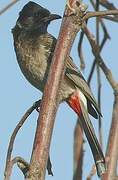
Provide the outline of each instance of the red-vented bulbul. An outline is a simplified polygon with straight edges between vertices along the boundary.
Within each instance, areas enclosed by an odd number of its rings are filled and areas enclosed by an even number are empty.
[[[50,34],[47,31],[48,26],[51,21],[60,18],[60,16],[56,14],[51,14],[48,10],[33,2],[30,2],[25,5],[20,13],[17,21],[15,26],[12,31],[13,32],[14,44],[16,54],[18,63],[22,72],[27,79],[32,85],[38,89],[43,92],[44,88],[47,78],[50,67],[51,62],[57,40]],[[99,116],[96,114],[101,114],[95,99],[90,89],[81,73],[73,62],[72,58],[69,55],[66,60],[66,67],[64,79],[61,83],[61,87],[59,93],[60,102],[66,101],[71,108],[76,112],[78,116],[87,138],[91,148],[92,152],[94,155],[95,162],[97,166],[98,172],[99,174],[104,173],[105,169],[105,162],[103,154],[101,148],[97,139],[94,132],[91,122],[89,118],[88,113],[92,115],[95,119]]]

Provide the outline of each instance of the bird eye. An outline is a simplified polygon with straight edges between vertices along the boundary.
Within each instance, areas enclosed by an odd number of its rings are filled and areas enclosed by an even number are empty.
[[[39,12],[41,11],[38,11],[34,13],[34,17],[38,17],[38,18],[42,19],[49,15],[49,12],[45,11]]]
[[[39,17],[39,12],[37,12],[33,15],[36,17]]]

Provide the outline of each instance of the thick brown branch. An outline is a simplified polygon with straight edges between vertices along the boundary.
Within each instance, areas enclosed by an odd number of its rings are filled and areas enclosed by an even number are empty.
[[[44,180],[47,161],[48,157],[51,138],[57,109],[59,103],[58,92],[61,80],[62,80],[64,72],[64,67],[66,56],[69,55],[70,50],[75,37],[77,32],[81,27],[80,23],[81,21],[81,17],[77,16],[69,16],[70,17],[65,17],[62,24],[58,41],[55,50],[47,82],[45,86],[44,93],[41,105],[40,117],[40,121],[38,117],[38,120],[37,129],[35,138],[33,151],[32,155],[30,171],[29,176],[25,179],[30,180],[36,180],[36,179],[40,180]],[[65,16],[68,16],[68,11],[66,9],[65,13],[66,12]],[[73,0],[74,3],[76,3],[76,0]]]

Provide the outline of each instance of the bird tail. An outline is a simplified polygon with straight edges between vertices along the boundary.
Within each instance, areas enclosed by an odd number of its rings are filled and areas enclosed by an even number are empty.
[[[98,175],[100,176],[104,173],[105,173],[106,168],[105,165],[105,159],[99,143],[96,136],[91,122],[86,108],[85,105],[86,104],[82,102],[84,101],[80,98],[79,93],[79,91],[77,90],[76,92],[71,95],[67,101],[67,102],[72,109],[77,113],[81,124],[83,128],[88,141],[91,148],[91,149],[94,159],[95,162]]]

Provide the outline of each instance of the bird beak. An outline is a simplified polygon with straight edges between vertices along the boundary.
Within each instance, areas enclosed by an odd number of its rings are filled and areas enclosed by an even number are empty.
[[[49,22],[53,20],[59,19],[63,18],[59,15],[55,14],[50,14],[49,16],[44,18],[43,20],[46,22],[48,22],[49,20]]]
[[[50,14],[49,18],[51,21],[56,19],[60,19],[63,18],[59,15],[55,14]]]

